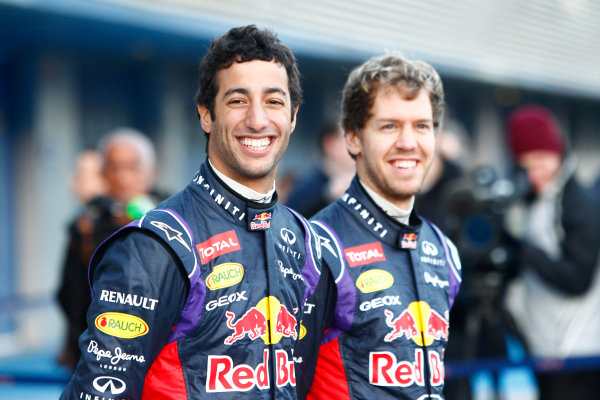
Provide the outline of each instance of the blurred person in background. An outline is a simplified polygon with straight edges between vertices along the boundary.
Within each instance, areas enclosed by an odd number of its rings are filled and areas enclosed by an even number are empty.
[[[582,187],[575,178],[575,161],[567,150],[565,139],[553,114],[539,105],[525,105],[512,111],[508,119],[508,143],[516,164],[525,170],[531,186],[529,197],[511,209],[508,227],[511,234],[519,240],[516,249],[516,260],[519,276],[510,286],[506,297],[507,307],[513,316],[530,355],[543,358],[559,358],[589,356],[600,356],[600,314],[597,309],[600,304],[600,279],[597,268],[600,245],[600,205],[590,191]],[[597,370],[568,370],[555,372],[538,371],[536,375],[540,400],[597,398],[600,392],[600,382]]]
[[[429,171],[425,177],[421,192],[416,195],[415,206],[418,214],[434,223],[456,243],[463,262],[465,261],[460,248],[453,235],[457,227],[457,217],[449,203],[449,198],[457,181],[465,174],[464,168],[466,159],[470,157],[466,134],[461,124],[448,118],[447,117],[436,136],[436,153]],[[445,354],[445,361],[464,360],[467,356],[466,348],[474,343],[469,343],[465,332],[467,315],[473,304],[465,293],[465,288],[462,284],[462,288],[456,297],[455,302],[450,312],[450,319],[452,323],[452,334],[449,339]],[[444,394],[448,400],[466,400],[471,398],[471,387],[469,379],[457,379],[453,380],[446,380],[444,387]],[[463,278],[468,279],[463,271]]]
[[[443,117],[444,95],[441,78],[430,65],[420,61],[410,61],[398,54],[387,54],[367,61],[351,72],[344,87],[342,103],[342,120],[348,152],[355,158],[357,173],[346,192],[336,201],[310,219],[319,235],[340,239],[323,241],[322,254],[328,265],[341,264],[339,272],[333,270],[338,294],[308,299],[317,306],[302,322],[308,332],[324,332],[309,399],[443,399],[444,375],[444,354],[450,330],[449,313],[460,286],[460,263],[455,246],[437,227],[420,218],[414,207],[415,197],[420,191],[435,154],[435,138]],[[301,346],[310,346],[310,342],[299,341]]]
[[[83,203],[83,209],[68,229],[68,245],[65,253],[59,289],[57,295],[59,303],[67,321],[66,343],[57,360],[64,365],[74,369],[80,355],[78,339],[86,327],[86,312],[90,302],[91,296],[88,280],[88,268],[89,262],[96,247],[115,231],[141,215],[157,204],[156,195],[151,194],[155,176],[155,151],[152,142],[140,132],[129,128],[119,128],[107,134],[100,142],[98,152],[89,150],[82,153],[77,163],[77,170],[73,178],[74,189]]]
[[[82,151],[78,155],[75,166],[75,170],[70,178],[70,186],[77,199],[81,205],[85,205],[89,201],[94,198],[106,194],[106,183],[102,172],[103,166],[103,158],[101,153],[95,149],[89,148]]]
[[[308,219],[339,197],[345,190],[355,174],[355,163],[346,148],[343,132],[337,119],[323,123],[319,132],[319,149],[320,161],[309,174],[305,176],[294,186],[287,200],[286,205],[299,212]]]
[[[436,153],[429,171],[425,178],[421,192],[416,195],[415,206],[418,213],[431,221],[447,233],[453,226],[451,219],[453,214],[448,203],[448,195],[453,182],[464,175],[464,156],[469,155],[469,148],[466,142],[464,129],[458,122],[447,119],[441,126],[441,130],[436,136]]]
[[[333,285],[327,274],[328,268],[319,268],[319,241],[304,218],[279,203],[275,187],[277,170],[297,121],[297,113],[303,98],[295,55],[270,31],[249,25],[232,29],[212,41],[198,68],[197,112],[207,140],[207,158],[187,186],[104,243],[96,252],[90,264],[89,274],[94,294],[87,315],[88,328],[80,337],[81,359],[61,398],[178,399],[297,399],[295,364],[309,361],[293,351],[302,334],[300,327],[306,299],[322,281]]]

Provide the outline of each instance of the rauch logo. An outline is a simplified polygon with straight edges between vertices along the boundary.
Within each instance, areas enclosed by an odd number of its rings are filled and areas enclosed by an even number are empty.
[[[148,334],[149,328],[145,321],[138,317],[127,314],[115,312],[107,312],[97,316],[95,320],[95,326],[101,331],[109,335],[122,338],[134,338]]]
[[[235,285],[242,280],[244,273],[244,269],[242,265],[238,263],[224,263],[216,266],[206,279],[206,285],[211,290],[215,290]]]

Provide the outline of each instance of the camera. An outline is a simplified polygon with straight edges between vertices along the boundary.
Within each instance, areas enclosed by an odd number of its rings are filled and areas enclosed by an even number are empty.
[[[457,181],[448,195],[449,208],[452,214],[452,223],[450,229],[450,235],[460,250],[463,266],[467,270],[485,271],[502,269],[510,262],[512,242],[512,238],[505,231],[505,217],[511,205],[525,197],[529,191],[529,187],[525,173],[519,169],[513,175],[512,179],[498,177],[494,169],[490,167],[481,167]]]

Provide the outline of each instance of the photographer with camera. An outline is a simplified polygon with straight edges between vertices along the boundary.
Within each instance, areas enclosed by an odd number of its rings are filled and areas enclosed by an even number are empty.
[[[575,163],[568,153],[556,119],[547,109],[536,105],[518,107],[510,115],[508,121],[508,143],[516,164],[525,169],[532,191],[511,210],[518,217],[510,220],[521,226],[511,225],[510,233],[518,240],[515,249],[515,260],[519,276],[510,284],[506,298],[506,304],[516,323],[527,349],[532,356],[544,358],[561,358],[600,355],[600,315],[597,310],[600,299],[600,283],[596,268],[600,246],[600,208],[593,195],[581,186],[574,177]],[[597,371],[582,370],[550,373],[536,372],[540,399],[595,398],[600,392],[600,382],[597,378]]]
[[[67,330],[65,344],[58,359],[59,363],[73,369],[81,356],[77,340],[86,327],[86,314],[91,298],[88,276],[88,265],[95,249],[116,230],[142,215],[165,197],[151,192],[155,179],[156,159],[154,147],[151,141],[142,133],[130,128],[119,128],[110,132],[100,141],[99,148],[101,173],[106,192],[88,199],[80,213],[69,226],[68,231],[69,238],[62,269],[62,274],[57,298],[67,321]]]

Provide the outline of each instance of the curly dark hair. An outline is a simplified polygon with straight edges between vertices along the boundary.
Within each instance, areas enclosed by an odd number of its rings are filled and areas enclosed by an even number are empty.
[[[215,120],[214,107],[215,99],[218,89],[216,77],[218,71],[229,67],[235,62],[241,63],[255,60],[270,61],[275,60],[285,68],[287,72],[292,111],[298,105],[302,103],[302,90],[300,84],[300,76],[295,57],[290,49],[281,43],[274,33],[266,29],[259,29],[254,25],[233,28],[224,35],[212,41],[207,53],[199,63],[199,86],[195,98],[196,104],[205,106],[209,111],[212,119]]]

